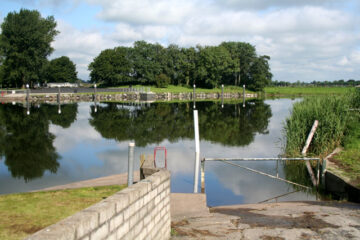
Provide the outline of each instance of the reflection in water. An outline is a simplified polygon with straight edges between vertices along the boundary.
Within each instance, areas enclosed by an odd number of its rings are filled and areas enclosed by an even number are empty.
[[[56,152],[53,143],[55,136],[49,132],[49,120],[53,123],[66,127],[76,120],[77,104],[65,106],[66,114],[60,118],[57,113],[57,106],[48,105],[44,105],[40,108],[34,107],[30,109],[30,113],[28,116],[29,107],[26,108],[26,115],[23,107],[19,105],[12,106],[8,104],[0,106],[0,154],[5,157],[5,163],[14,178],[23,178],[26,182],[32,179],[42,177],[45,171],[48,170],[55,174],[59,166],[58,160],[59,156]]]
[[[123,141],[131,139],[136,141],[137,146],[144,146],[155,143],[159,143],[167,139],[171,142],[175,142],[181,139],[194,139],[193,126],[193,111],[190,103],[175,103],[171,104],[163,103],[154,103],[148,108],[126,107],[122,104],[114,103],[107,103],[104,105],[97,107],[97,113],[92,106],[90,123],[103,137],[119,141]],[[200,135],[201,139],[229,146],[242,146],[250,144],[254,139],[256,133],[266,134],[270,117],[272,116],[270,106],[259,99],[247,102],[248,106],[242,109],[240,103],[234,104],[226,104],[222,109],[220,104],[212,102],[198,102],[197,107],[199,114],[199,121]]]
[[[8,104],[0,106],[0,154],[4,157],[0,158],[0,194],[33,190],[77,181],[127,172],[128,141],[135,140],[135,170],[139,167],[140,154],[153,154],[154,147],[158,145],[166,147],[168,151],[168,168],[171,172],[171,192],[193,192],[194,157],[193,102],[188,103],[155,103],[145,106],[131,104],[109,103],[96,103],[96,113],[94,103],[84,103],[61,105],[61,114],[58,114],[58,105],[43,104],[36,107],[31,107],[29,116],[26,115],[26,106],[22,107],[18,105],[13,106]],[[281,138],[281,123],[288,114],[293,101],[286,99],[267,101],[254,100],[246,102],[245,109],[241,103],[224,103],[224,108],[221,108],[221,102],[196,102],[199,115],[201,157],[275,157],[281,152],[276,142]],[[292,186],[241,169],[216,162],[210,162],[205,164],[205,189],[209,205],[252,203],[265,200],[295,190]],[[276,175],[276,162],[263,163],[247,163],[245,166]],[[280,200],[306,200],[314,198],[299,191]],[[284,169],[280,168],[279,173],[280,177],[285,177]]]

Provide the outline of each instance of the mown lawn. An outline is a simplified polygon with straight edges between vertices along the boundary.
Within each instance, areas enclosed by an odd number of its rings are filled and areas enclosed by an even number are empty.
[[[0,195],[0,240],[13,240],[22,239],[29,235],[33,234],[37,231],[55,223],[81,210],[86,208],[119,191],[126,186],[113,185],[115,186],[94,187],[74,189],[64,190],[50,191],[27,193]]]
[[[267,87],[265,88],[265,92],[266,94],[275,95],[323,95],[340,94],[344,94],[348,93],[350,89],[353,89],[353,87]]]

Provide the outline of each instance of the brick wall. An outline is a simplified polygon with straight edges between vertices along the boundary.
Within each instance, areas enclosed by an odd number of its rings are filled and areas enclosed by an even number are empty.
[[[170,173],[166,170],[162,169],[143,180],[121,191],[90,207],[36,233],[26,239],[50,240],[61,239],[72,240],[116,239],[169,239],[171,227],[170,210]]]

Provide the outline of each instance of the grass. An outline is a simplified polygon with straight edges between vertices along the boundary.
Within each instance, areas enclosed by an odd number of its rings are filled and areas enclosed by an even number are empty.
[[[352,183],[360,187],[360,108],[360,89],[355,89],[342,96],[324,97],[306,97],[303,101],[294,104],[291,116],[287,119],[284,127],[286,139],[285,154],[289,156],[299,156],[304,145],[308,134],[315,119],[320,121],[312,141],[309,150],[310,155],[314,155],[324,157],[334,150],[337,146],[343,146],[344,150],[333,158],[335,162],[345,176],[349,177]]]
[[[286,142],[285,153],[289,156],[297,156],[301,155],[301,152],[311,128],[315,120],[319,121],[318,127],[315,133],[308,152],[314,155],[323,157],[333,151],[333,149],[340,145],[343,139],[349,117],[348,110],[350,107],[348,99],[345,97],[325,97],[309,97],[300,102],[294,103],[291,116],[286,121],[285,128]]]
[[[33,234],[37,231],[55,223],[81,210],[86,208],[119,191],[126,186],[113,185],[115,186],[94,187],[64,190],[14,194],[4,195],[0,195],[0,239],[5,240],[11,240],[22,239],[29,235]]]
[[[265,89],[265,93],[269,95],[331,95],[329,94],[334,95],[345,94],[349,92],[349,89],[353,89],[353,87],[266,87]]]
[[[167,92],[176,93],[192,93],[194,88],[190,87],[182,86],[168,85],[168,87],[164,88],[158,88],[154,86],[133,85],[132,88],[140,88],[144,87],[146,91],[149,87],[151,91],[155,93],[169,93]],[[236,93],[241,92],[242,94],[243,89],[242,87],[236,86],[224,86],[224,92],[229,93]],[[196,92],[199,93],[199,92],[206,93],[221,93],[221,87],[219,88],[208,89],[204,88],[196,88]],[[128,88],[129,86],[130,85],[126,85],[124,86],[119,86],[115,88]],[[252,91],[246,90],[246,93],[253,93]],[[98,91],[101,91],[101,88],[99,88]]]
[[[344,150],[335,156],[334,159],[338,166],[342,169],[345,176],[349,177],[351,182],[356,186],[360,187],[360,125],[359,120],[360,122],[360,117],[355,118],[355,115],[352,122],[347,130],[345,134],[344,141],[343,146],[344,144]]]

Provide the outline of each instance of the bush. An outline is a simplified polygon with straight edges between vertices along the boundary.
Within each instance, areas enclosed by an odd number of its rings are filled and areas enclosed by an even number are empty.
[[[157,75],[155,81],[156,87],[161,88],[166,88],[170,83],[170,79],[167,75],[163,74],[159,74],[161,75]]]

